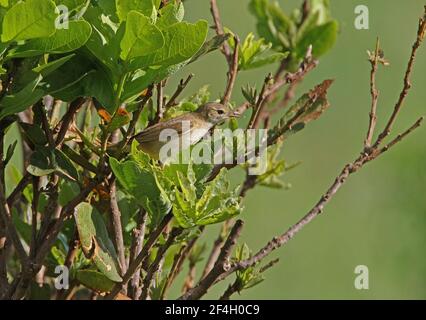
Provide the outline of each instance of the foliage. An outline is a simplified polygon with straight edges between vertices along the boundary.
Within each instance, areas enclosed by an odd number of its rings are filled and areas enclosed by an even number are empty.
[[[296,68],[303,59],[309,46],[312,45],[313,49],[313,56],[317,58],[321,56],[331,49],[335,43],[338,31],[338,24],[336,20],[332,19],[329,7],[329,0],[311,0],[307,1],[308,12],[304,12],[304,8],[297,8],[290,15],[282,10],[277,2],[268,0],[251,0],[249,8],[252,14],[256,17],[257,23],[256,25],[259,35],[267,41],[271,43],[272,47],[279,52],[290,52],[288,64],[289,63],[292,69]]]
[[[256,19],[258,37],[250,32],[241,43],[229,29],[221,27],[215,18],[216,35],[209,35],[209,23],[203,19],[191,23],[184,20],[185,10],[183,1],[136,0],[0,0],[0,235],[7,237],[8,262],[1,258],[0,279],[0,298],[62,298],[76,292],[58,290],[51,285],[57,264],[69,267],[71,280],[80,298],[97,294],[114,299],[125,285],[130,298],[164,299],[186,261],[190,263],[182,298],[199,298],[219,280],[220,273],[229,270],[236,273],[236,283],[227,291],[229,295],[260,284],[266,267],[259,267],[257,257],[244,245],[238,246],[233,259],[232,254],[242,226],[241,220],[233,221],[242,213],[244,193],[258,185],[273,188],[289,187],[280,177],[293,167],[280,157],[281,148],[286,139],[320,117],[329,107],[327,92],[333,81],[326,80],[301,96],[270,126],[272,107],[276,107],[278,91],[287,83],[292,90],[315,65],[316,59],[331,49],[337,36],[338,24],[331,16],[327,0],[308,0],[303,7],[288,15],[274,2],[267,0],[251,0],[249,7]],[[247,174],[244,181],[236,186],[229,173],[235,167],[243,168],[248,174],[253,158],[238,162],[236,149],[231,149],[232,163],[200,163],[191,155],[186,163],[162,163],[139,149],[138,132],[149,126],[160,126],[166,122],[196,111],[199,107],[217,98],[209,91],[209,83],[184,97],[180,97],[191,77],[181,82],[172,97],[162,91],[175,73],[219,48],[225,56],[228,66],[225,91],[220,101],[228,107],[235,107],[231,95],[238,72],[266,66],[279,67],[275,77],[267,76],[260,90],[251,85],[241,89],[247,102],[233,111],[252,109],[252,119],[247,127],[235,118],[224,123],[235,135],[232,141],[246,138],[243,129],[268,128],[266,170],[255,178]],[[222,222],[222,231],[204,268],[205,276],[197,283],[206,290],[198,297],[192,290],[195,283],[195,267],[200,265],[207,246],[198,243],[204,229]],[[19,128],[20,139],[4,147],[4,138],[12,124]],[[17,147],[23,147],[24,170],[16,169],[11,160]],[[42,265],[46,265],[43,285],[39,286],[34,280]],[[190,148],[204,147],[211,152],[216,141],[206,140]],[[59,5],[68,7],[68,20],[57,10]],[[10,174],[13,190],[6,190],[5,174]],[[271,241],[273,249],[282,244],[275,238]],[[379,58],[370,53],[371,64]],[[261,147],[259,143],[254,146],[256,155]],[[11,287],[10,278],[17,284]]]

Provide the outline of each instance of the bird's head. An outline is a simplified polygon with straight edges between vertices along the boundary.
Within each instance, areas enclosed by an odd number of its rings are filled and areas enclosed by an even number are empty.
[[[210,102],[205,104],[198,108],[196,112],[202,115],[203,118],[207,121],[215,125],[219,124],[228,119],[233,117],[237,117],[239,115],[226,106],[220,103],[214,102]]]

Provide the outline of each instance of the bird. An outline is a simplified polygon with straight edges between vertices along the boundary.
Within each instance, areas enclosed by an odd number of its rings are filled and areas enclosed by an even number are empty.
[[[145,129],[131,138],[131,141],[136,140],[139,144],[138,148],[149,155],[153,159],[158,160],[161,148],[167,143],[171,143],[178,147],[182,141],[187,141],[188,147],[197,143],[213,128],[228,119],[238,117],[239,113],[220,103],[216,102],[208,102],[199,107],[196,111],[187,113],[165,121],[160,122]],[[171,139],[168,141],[164,139],[164,135],[169,135]],[[175,132],[174,138],[170,135]]]

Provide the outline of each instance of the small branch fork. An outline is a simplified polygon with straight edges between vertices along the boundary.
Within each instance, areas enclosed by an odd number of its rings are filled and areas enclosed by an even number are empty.
[[[187,291],[180,299],[184,300],[195,299],[200,299],[212,285],[227,278],[231,274],[239,270],[244,270],[257,264],[266,257],[273,251],[281,247],[290,241],[305,226],[322,213],[325,207],[345,183],[350,175],[358,171],[367,163],[376,159],[382,154],[400,142],[422,124],[423,117],[419,118],[413,125],[384,145],[382,143],[384,138],[388,136],[411,86],[409,81],[416,55],[417,50],[420,46],[425,36],[426,30],[426,7],[423,15],[419,22],[417,37],[413,45],[410,57],[404,77],[404,84],[398,100],[390,117],[384,129],[379,135],[372,147],[365,148],[357,158],[352,162],[346,164],[335,180],[315,205],[298,221],[285,232],[271,240],[255,254],[248,259],[233,263],[229,268],[224,268],[223,259],[224,253],[240,234],[242,224],[237,222],[234,226],[226,242],[222,247],[220,256],[218,258],[216,263],[209,273],[203,278],[198,283],[195,287]],[[377,96],[374,78],[377,66],[377,57],[376,53],[379,53],[379,45],[377,44],[372,68],[370,85],[372,94],[372,107],[369,126],[367,132],[367,137],[365,141],[366,146],[374,133]],[[236,292],[235,286],[229,290]],[[225,293],[225,298],[230,294]]]
[[[224,31],[222,26],[220,14],[217,4],[217,0],[210,0],[210,7],[212,16],[214,21],[216,33],[218,35],[223,35]],[[233,60],[231,50],[228,43],[224,42],[221,48],[221,50],[225,57],[227,61],[230,69],[233,64]],[[237,44],[236,47],[237,49]]]

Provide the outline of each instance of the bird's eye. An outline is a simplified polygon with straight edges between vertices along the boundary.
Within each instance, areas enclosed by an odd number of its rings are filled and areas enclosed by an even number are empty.
[[[218,112],[217,113],[220,115],[224,114],[226,112],[224,110],[220,109],[216,111]]]

